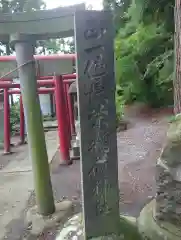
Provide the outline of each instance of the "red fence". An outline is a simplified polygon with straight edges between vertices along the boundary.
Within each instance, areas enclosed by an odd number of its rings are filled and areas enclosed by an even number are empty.
[[[37,81],[38,89],[38,94],[47,94],[54,93],[55,98],[56,112],[58,127],[59,143],[61,155],[63,163],[68,164],[71,162],[69,154],[70,145],[71,139],[71,135],[75,133],[74,117],[73,112],[73,108],[71,98],[68,92],[69,85],[76,79],[76,74],[68,74],[61,76],[53,76],[55,77],[49,76],[42,77]],[[4,153],[6,154],[11,153],[10,130],[10,115],[9,94],[21,94],[20,84],[16,83],[12,83],[10,79],[4,79],[0,84],[0,88],[4,88]],[[23,108],[22,98],[20,95],[20,142],[22,145],[25,141],[24,113]],[[50,88],[41,88],[46,86]],[[18,88],[20,89],[13,89]]]

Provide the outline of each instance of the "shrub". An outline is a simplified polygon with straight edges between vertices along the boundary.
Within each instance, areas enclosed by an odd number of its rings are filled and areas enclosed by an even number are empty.
[[[173,100],[172,83],[173,85],[174,47],[174,0],[166,0],[160,1],[152,0],[133,0],[124,15],[120,15],[119,18],[125,21],[120,22],[120,26],[115,39],[116,71],[117,84],[121,89],[123,98],[126,104],[129,104],[135,101],[143,102],[155,107],[173,104]],[[121,11],[122,6],[121,1],[117,1],[111,0],[111,2],[121,3],[117,5],[120,9],[119,13],[118,8],[114,12],[117,18]],[[119,28],[116,24],[116,30]]]
[[[17,129],[17,125],[19,125],[20,121],[20,106],[18,101],[16,104],[15,102],[15,104],[11,106],[10,113],[10,124],[11,134],[14,134],[15,133]]]

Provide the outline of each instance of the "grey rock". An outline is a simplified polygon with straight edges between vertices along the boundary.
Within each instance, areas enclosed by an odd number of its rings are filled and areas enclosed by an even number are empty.
[[[177,120],[170,124],[170,127],[168,131],[167,136],[166,143],[164,147],[160,157],[157,162],[156,171],[156,175],[157,191],[156,198],[155,215],[157,219],[166,221],[174,224],[179,225],[181,221],[181,120],[179,117]]]

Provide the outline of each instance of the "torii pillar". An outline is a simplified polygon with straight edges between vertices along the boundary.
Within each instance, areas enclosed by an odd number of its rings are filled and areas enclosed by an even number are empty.
[[[23,101],[25,113],[25,118],[27,127],[28,143],[32,162],[34,178],[36,198],[39,213],[43,215],[49,215],[53,213],[55,209],[51,184],[47,153],[46,148],[45,139],[40,108],[40,104],[37,92],[36,73],[36,69],[35,60],[33,56],[34,50],[34,45],[36,40],[44,40],[52,38],[71,37],[74,32],[74,13],[78,10],[85,10],[85,4],[78,5],[72,6],[65,8],[61,8],[50,10],[12,14],[0,14],[0,42],[7,43],[10,41],[16,52],[17,62]],[[3,69],[6,73],[9,72],[9,77],[13,78],[11,74],[17,72],[17,68],[13,69]],[[61,75],[59,67],[55,66],[53,73],[57,75]],[[3,73],[0,71],[0,78],[4,77]],[[48,65],[46,70],[48,71],[49,67]],[[52,75],[50,71],[48,74]]]
[[[16,51],[16,55],[19,74],[21,90],[24,106],[26,124],[27,128],[27,132],[29,151],[32,162],[35,186],[36,200],[39,212],[43,215],[47,215],[52,214],[55,210],[54,200],[53,195],[49,169],[48,158],[44,133],[42,118],[40,107],[40,103],[37,90],[36,70],[35,66],[34,51],[34,46],[35,42],[30,35],[15,34],[11,36],[11,43]]]

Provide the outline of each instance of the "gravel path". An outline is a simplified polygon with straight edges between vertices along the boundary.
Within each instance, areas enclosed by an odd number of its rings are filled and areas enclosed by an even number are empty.
[[[134,216],[138,216],[140,211],[143,207],[148,201],[155,196],[155,167],[156,161],[159,155],[162,148],[166,133],[167,125],[166,118],[158,115],[150,118],[140,118],[132,119],[132,127],[128,131],[119,133],[118,138],[118,149],[119,171],[120,202],[120,210],[125,214]]]
[[[131,125],[127,131],[118,133],[117,143],[118,143],[119,180],[120,196],[120,210],[122,213],[134,216],[138,216],[141,209],[151,198],[155,196],[155,182],[154,178],[156,161],[160,153],[166,133],[167,125],[167,120],[165,116],[156,114],[148,118],[143,117],[131,119]],[[80,162],[78,161],[67,168],[58,166],[59,155],[57,155],[52,166],[52,178],[56,199],[59,200],[63,198],[68,198],[81,203],[80,176]]]
[[[168,125],[166,115],[168,114],[158,113],[151,113],[150,116],[131,117],[130,122],[129,130],[118,133],[117,141],[118,145],[119,180],[120,196],[120,209],[121,213],[137,217],[140,211],[148,201],[155,196],[155,182],[154,178],[155,172],[155,165],[164,141]],[[76,207],[75,212],[81,211],[81,199],[80,176],[80,162],[76,161],[69,167],[59,165],[59,153],[57,153],[51,165],[52,179],[55,197],[57,201],[67,198],[74,201]],[[57,229],[52,229],[38,238],[40,240],[55,240]],[[28,207],[35,203],[33,194],[29,202]],[[18,238],[18,239],[36,240],[27,234],[25,238]],[[10,240],[15,240],[15,238],[11,238]]]
[[[168,119],[166,118],[167,114],[163,113],[152,113],[147,116],[134,117],[130,119],[130,125],[127,131],[118,133],[117,141],[118,147],[119,178],[120,198],[120,210],[122,214],[129,215],[137,217],[144,206],[147,203],[155,196],[155,191],[156,189],[154,175],[155,177],[155,164],[163,145],[168,125]],[[81,201],[80,178],[80,165],[79,161],[75,162],[72,166],[62,168],[58,165],[59,155],[57,155],[53,162],[52,169],[52,180],[56,199],[60,200],[64,198],[72,199],[77,207],[76,211],[81,211],[81,207],[80,203]],[[39,238],[39,240],[55,240],[56,230],[47,233]]]

